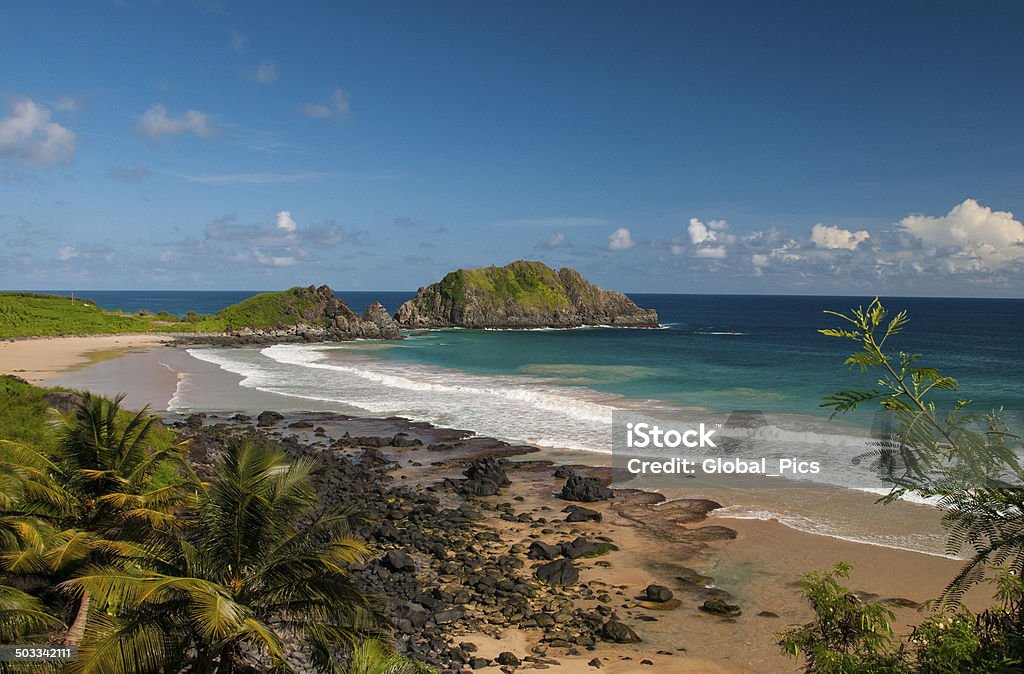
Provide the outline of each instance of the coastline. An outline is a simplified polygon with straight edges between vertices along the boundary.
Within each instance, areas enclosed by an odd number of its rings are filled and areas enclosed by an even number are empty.
[[[123,334],[83,336],[49,336],[0,340],[0,373],[17,375],[35,385],[56,377],[74,368],[86,366],[99,360],[116,358],[131,350],[147,349],[166,344],[174,340],[172,336],[153,333]]]
[[[623,619],[643,634],[644,642],[634,645],[597,645],[606,672],[635,672],[637,661],[650,657],[656,665],[682,672],[794,671],[797,663],[778,654],[773,633],[812,617],[794,586],[800,574],[846,560],[854,566],[850,587],[865,596],[898,599],[895,633],[905,634],[922,619],[914,607],[935,597],[960,566],[956,560],[799,531],[776,521],[738,518],[713,511],[700,523],[680,521],[679,512],[696,497],[714,497],[724,506],[731,506],[727,494],[697,489],[679,499],[626,489],[610,502],[588,505],[605,515],[605,523],[576,525],[584,534],[609,536],[622,550],[607,557],[611,567],[587,566],[580,576],[589,587],[619,587],[623,593],[616,601]],[[128,405],[164,410],[182,385],[182,376],[169,364],[182,356],[182,349],[154,348],[166,338],[139,335],[100,338],[57,338],[37,340],[38,348],[24,354],[17,364],[53,385],[87,388],[106,395],[126,391]],[[552,464],[574,463],[583,474],[604,475],[599,456],[586,457],[587,467],[579,453],[541,451],[519,457],[509,470],[513,485],[501,496],[481,499],[494,507],[512,501],[519,512],[558,512],[567,504],[554,496],[564,481],[553,477]],[[381,450],[402,464],[397,478],[422,483],[429,477],[458,476],[469,456],[460,455],[429,471],[404,452],[409,450],[388,447]],[[510,629],[466,634],[465,639],[475,639],[484,657],[493,658],[513,644],[532,645],[538,635],[527,630]],[[630,600],[652,582],[674,589],[684,605],[666,614],[643,610]],[[742,607],[744,614],[734,619],[718,619],[697,610],[704,590],[720,590]],[[236,410],[237,376],[210,371],[208,382],[220,381],[216,394],[224,408],[202,423],[221,423]],[[554,672],[594,671],[587,663],[595,654],[586,650],[577,656],[559,652]],[[500,518],[487,521],[500,531],[506,546],[527,539],[530,529]],[[696,588],[679,580],[692,571],[712,579],[713,588]],[[265,409],[274,409],[272,393],[248,398],[244,411],[266,403]],[[967,604],[976,608],[990,603],[983,588],[965,597]],[[368,424],[403,424],[420,429],[426,425],[394,419],[365,419]],[[708,540],[689,540],[701,527],[715,534]],[[111,358],[90,361],[89,354],[111,350]]]

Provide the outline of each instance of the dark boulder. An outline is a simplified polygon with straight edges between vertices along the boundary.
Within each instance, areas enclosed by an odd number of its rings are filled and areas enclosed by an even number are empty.
[[[711,614],[726,617],[738,617],[742,612],[739,606],[727,603],[725,600],[717,598],[707,599],[700,607],[700,610]]]
[[[601,635],[603,639],[610,642],[623,644],[630,643],[637,643],[642,641],[638,634],[629,626],[621,622],[614,620],[610,620],[602,626]]]
[[[560,493],[560,497],[565,500],[583,502],[595,502],[613,498],[613,492],[596,478],[574,475],[567,480]]]
[[[562,544],[561,549],[563,555],[569,559],[576,559],[580,557],[598,552],[598,546],[582,537],[578,537],[571,542]]]
[[[463,473],[466,477],[461,486],[461,490],[464,494],[479,496],[490,496],[498,494],[501,488],[509,486],[511,482],[505,472],[506,461],[495,457],[487,456],[473,461]]]
[[[598,511],[580,506],[574,505],[570,505],[561,512],[567,513],[565,521],[570,523],[589,522],[587,521],[602,522],[602,515]]]
[[[565,559],[561,559],[544,564],[537,568],[535,572],[535,577],[539,580],[555,586],[567,586],[575,584],[579,579],[579,572],[573,563],[569,560]]]
[[[266,427],[275,425],[285,417],[283,415],[275,411],[264,411],[257,416],[257,426],[262,427]]]
[[[399,550],[390,550],[385,555],[383,560],[386,567],[396,572],[416,572],[416,567],[415,561],[406,552]]]
[[[507,651],[499,654],[495,661],[502,665],[505,665],[515,667],[522,665],[520,659],[512,653]]]
[[[670,589],[661,585],[651,584],[645,590],[645,598],[649,601],[662,603],[671,600],[674,595]]]
[[[554,560],[560,554],[561,550],[560,546],[552,545],[539,541],[535,541],[530,544],[527,553],[527,558],[537,560]]]

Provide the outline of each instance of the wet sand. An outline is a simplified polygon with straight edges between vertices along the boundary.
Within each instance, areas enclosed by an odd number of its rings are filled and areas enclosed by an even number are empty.
[[[130,350],[156,347],[169,341],[168,336],[151,334],[131,334],[127,335],[52,337],[0,341],[0,374],[13,374],[36,384],[47,381],[73,368],[86,366],[92,363],[117,357]]]

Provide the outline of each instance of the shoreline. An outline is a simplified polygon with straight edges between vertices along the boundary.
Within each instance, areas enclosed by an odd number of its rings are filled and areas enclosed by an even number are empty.
[[[608,505],[586,503],[608,517],[600,533],[611,537],[624,550],[608,558],[621,560],[611,568],[584,572],[584,581],[627,586],[635,594],[652,581],[680,591],[678,566],[713,579],[713,588],[725,592],[744,608],[740,628],[697,611],[692,597],[662,620],[647,622],[641,609],[625,609],[637,630],[649,634],[632,657],[650,657],[657,651],[672,651],[671,643],[685,641],[685,659],[672,658],[673,671],[702,672],[794,671],[798,663],[780,656],[774,644],[774,633],[812,616],[795,589],[795,581],[806,571],[828,568],[837,561],[849,561],[854,567],[849,587],[866,597],[894,598],[906,605],[896,607],[895,634],[904,634],[922,619],[913,607],[934,598],[961,566],[956,560],[925,553],[802,531],[776,520],[747,519],[713,511],[696,527],[676,522],[675,511],[701,498],[713,498],[727,509],[737,496],[696,487],[680,498],[653,492],[619,491],[629,495]],[[51,358],[47,382],[110,394],[128,389],[130,402],[164,410],[182,383],[182,376],[166,363],[182,357],[182,349],[156,349],[159,340],[115,344],[116,352],[111,359],[91,362],[87,353],[77,353],[60,372]],[[555,497],[561,482],[552,477],[553,465],[572,464],[584,474],[603,475],[609,471],[600,464],[601,456],[581,456],[579,452],[536,450],[513,459],[509,476],[522,475],[498,501],[530,506],[536,512],[560,510],[566,503]],[[684,532],[705,527],[725,536],[692,549],[679,541]],[[452,430],[401,419],[357,419],[371,425],[397,425],[444,434]],[[238,401],[242,394],[236,381],[214,367],[223,401]],[[586,658],[560,657],[558,672],[593,671]],[[488,638],[502,650],[529,637],[515,631],[498,639],[480,634],[481,653]],[[422,480],[421,467],[410,467],[402,449],[382,448],[396,453],[402,464],[400,479]],[[63,343],[62,353],[82,345],[97,346],[87,338],[53,338],[38,341],[45,347],[64,339],[85,341]],[[285,411],[289,419],[346,415],[322,411]],[[977,590],[964,599],[973,607],[987,606],[992,599]],[[234,410],[212,411],[202,423],[223,422]],[[632,672],[628,661],[602,663],[611,672]],[[530,534],[526,529],[507,531],[502,522],[502,540]],[[252,397],[250,405],[273,401],[275,393]],[[167,420],[187,418],[182,414],[167,413]],[[880,516],[895,516],[896,510],[880,510]],[[616,645],[615,654],[635,648]],[[682,592],[700,592],[683,583]],[[479,442],[503,442],[475,436]],[[870,494],[860,494],[861,500],[874,500]],[[766,611],[778,618],[757,616]],[[648,653],[646,643],[659,647]]]
[[[71,370],[108,358],[116,358],[131,350],[148,349],[173,342],[173,336],[157,333],[128,333],[126,334],[78,336],[48,336],[13,338],[0,341],[0,373],[18,376],[34,384],[53,379]]]

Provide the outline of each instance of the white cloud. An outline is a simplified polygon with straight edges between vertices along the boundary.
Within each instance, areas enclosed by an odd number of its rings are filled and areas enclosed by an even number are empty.
[[[276,218],[276,225],[279,230],[290,232],[294,232],[297,228],[297,224],[291,216],[290,211],[282,210],[277,213]]]
[[[218,130],[210,121],[206,113],[189,108],[183,115],[177,117],[169,116],[165,106],[158,103],[145,112],[139,119],[136,126],[137,132],[156,140],[163,136],[190,133],[200,137],[208,137],[216,135]]]
[[[764,254],[753,254],[751,258],[751,262],[755,268],[763,268],[769,265],[769,257]]]
[[[553,249],[559,247],[565,244],[567,239],[564,233],[558,232],[548,238],[545,244],[546,248]]]
[[[863,242],[870,238],[870,234],[863,230],[854,232],[834,226],[827,226],[819,223],[814,225],[812,229],[811,240],[817,246],[829,249],[837,249],[854,250]]]
[[[716,235],[712,228],[694,217],[691,216],[688,227],[688,233],[691,241],[695,246],[705,242],[712,242],[716,240]]]
[[[693,255],[698,258],[713,260],[720,260],[726,258],[728,254],[727,246],[734,244],[739,240],[736,236],[727,232],[729,225],[727,221],[722,219],[711,220],[706,223],[695,217],[691,217],[687,228],[687,232],[691,243],[695,246]],[[675,238],[670,245],[670,251],[674,254],[682,254],[686,248]]]
[[[307,103],[302,112],[307,116],[312,118],[323,119],[334,117],[339,117],[343,118],[349,116],[351,110],[348,96],[341,88],[335,88],[330,95],[328,102]]]
[[[16,102],[11,110],[11,114],[0,121],[0,156],[11,156],[34,164],[46,166],[71,162],[75,152],[76,137],[74,132],[52,120],[49,110],[29,99]]]
[[[714,247],[701,247],[696,250],[695,255],[700,258],[711,259],[723,259],[727,257],[727,251],[725,246],[718,246]]]
[[[266,59],[256,69],[254,75],[256,82],[260,84],[272,84],[278,81],[278,74],[276,65],[272,60]]]
[[[630,229],[623,227],[614,231],[608,238],[608,242],[607,246],[608,250],[617,251],[633,248],[636,244],[632,239]]]
[[[909,215],[899,222],[903,230],[917,238],[926,246],[947,250],[949,254],[947,263],[951,271],[997,269],[1005,266],[1014,261],[1024,259],[1024,225],[1008,211],[994,211],[986,206],[981,206],[975,199],[967,199],[944,216]]]
[[[73,246],[66,245],[59,248],[57,254],[57,259],[63,262],[78,257],[79,253]]]

